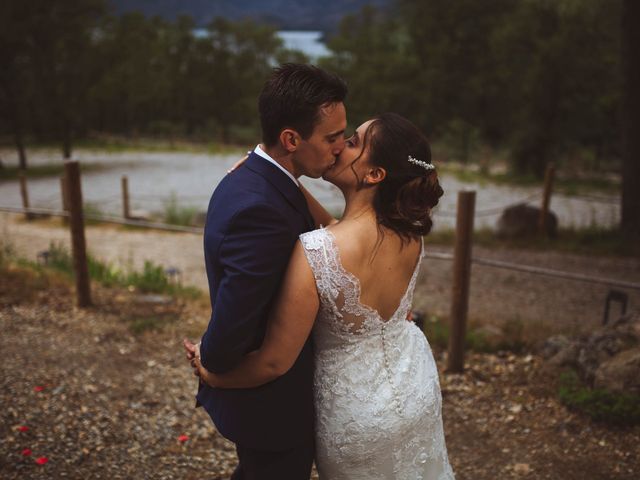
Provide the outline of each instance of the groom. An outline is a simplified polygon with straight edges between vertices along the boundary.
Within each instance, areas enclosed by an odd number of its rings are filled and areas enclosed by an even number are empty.
[[[204,235],[205,260],[209,285],[212,314],[199,348],[202,365],[209,371],[220,373],[233,369],[246,354],[258,348],[264,338],[269,310],[278,290],[294,245],[299,235],[315,227],[297,178],[301,175],[318,178],[331,166],[344,147],[346,85],[341,79],[314,66],[297,64],[285,64],[274,70],[259,96],[259,110],[263,139],[241,167],[225,177],[216,188],[210,201]],[[221,434],[235,443],[239,462],[232,479],[265,479],[300,480],[309,478],[314,455],[313,368],[311,343],[308,339],[295,364],[286,374],[263,386],[251,389],[216,389],[200,383],[196,401],[206,409]],[[184,341],[190,358],[196,354],[196,346]]]

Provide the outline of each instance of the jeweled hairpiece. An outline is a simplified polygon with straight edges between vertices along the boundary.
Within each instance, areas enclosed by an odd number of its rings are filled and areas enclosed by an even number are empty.
[[[410,155],[408,157],[408,161],[423,168],[428,171],[433,170],[435,170],[435,166],[433,164],[422,161],[415,158]]]

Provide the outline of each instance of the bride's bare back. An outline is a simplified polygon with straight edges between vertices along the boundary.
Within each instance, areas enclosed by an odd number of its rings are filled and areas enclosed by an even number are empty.
[[[360,289],[359,303],[376,311],[381,320],[387,321],[396,313],[406,292],[419,260],[421,249],[421,241],[417,239],[403,242],[397,234],[388,230],[379,231],[374,224],[362,224],[355,221],[345,221],[332,226],[329,230],[334,236],[340,262],[345,271],[353,276]],[[359,315],[346,315],[345,321],[356,330],[360,327],[363,320]],[[343,303],[343,298],[337,303]]]

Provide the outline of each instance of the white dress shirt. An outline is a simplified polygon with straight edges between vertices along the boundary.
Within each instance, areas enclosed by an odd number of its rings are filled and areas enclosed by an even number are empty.
[[[257,155],[263,158],[269,162],[273,164],[282,171],[295,183],[298,188],[300,187],[299,181],[287,170],[277,162],[261,148],[260,143],[255,147],[254,151]]]

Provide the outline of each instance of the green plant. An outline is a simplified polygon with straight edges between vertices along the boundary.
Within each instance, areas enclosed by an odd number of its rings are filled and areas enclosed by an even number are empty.
[[[11,259],[15,258],[15,250],[13,244],[9,242],[4,240],[0,240],[0,267],[3,267],[7,265]]]
[[[97,204],[93,202],[85,202],[83,205],[83,214],[85,218],[85,223],[91,225],[100,223],[94,218],[103,216],[103,213]]]
[[[559,229],[556,239],[538,236],[511,239],[498,237],[493,230],[486,228],[477,229],[473,233],[473,244],[493,248],[514,248],[562,251],[581,254],[608,255],[640,257],[640,244],[632,238],[626,238],[619,230],[595,226],[585,228],[575,229]],[[444,229],[434,231],[424,238],[428,244],[447,245],[453,245],[455,240],[455,231],[451,229]]]
[[[117,267],[100,261],[90,256],[89,256],[87,261],[88,265],[89,276],[106,287],[121,286],[125,283],[123,279],[123,272]]]
[[[618,425],[640,425],[640,395],[610,392],[602,389],[590,389],[581,382],[575,371],[571,370],[562,373],[559,379],[559,387],[558,394],[561,401],[569,408],[582,412],[595,420]]]
[[[55,242],[51,242],[49,248],[47,261],[46,265],[50,268],[71,275],[73,274],[73,261],[69,252],[62,243]]]
[[[443,349],[447,348],[449,337],[449,329],[448,324],[443,321],[442,319],[435,315],[431,315],[424,320],[423,331],[429,342],[432,346],[436,346]]]
[[[169,291],[171,286],[162,266],[156,265],[150,261],[144,261],[143,272],[131,272],[126,278],[126,282],[129,286],[133,286],[142,292],[151,293],[161,293]]]
[[[93,280],[107,287],[132,287],[144,293],[162,293],[196,299],[202,295],[201,291],[195,287],[185,286],[170,281],[161,265],[157,265],[150,261],[145,261],[142,271],[132,271],[126,272],[114,265],[99,260],[90,255],[87,258],[89,277]],[[60,243],[51,242],[48,252],[48,258],[45,267],[73,276],[73,259],[65,246]],[[17,259],[18,265],[40,270],[44,267],[24,259]],[[4,258],[0,252],[0,262]]]
[[[164,202],[163,221],[168,224],[186,226],[190,226],[193,224],[194,218],[197,212],[197,208],[193,207],[185,207],[179,206],[177,198],[175,193],[172,193],[167,201]]]
[[[474,328],[467,328],[465,334],[465,349],[485,353],[506,350],[518,353],[523,351],[526,348],[524,328],[523,324],[518,318],[505,323],[502,328],[503,338],[498,342],[491,342],[482,331]],[[448,322],[435,315],[431,315],[424,321],[423,330],[430,344],[438,347],[444,349],[448,348],[450,329]]]

